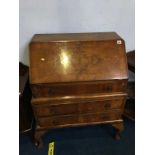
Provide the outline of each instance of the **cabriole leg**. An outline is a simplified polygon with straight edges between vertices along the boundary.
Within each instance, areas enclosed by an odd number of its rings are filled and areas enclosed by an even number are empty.
[[[38,148],[42,148],[43,146],[43,142],[42,138],[46,131],[45,130],[41,131],[36,130],[34,136],[35,144],[37,147]]]
[[[124,126],[123,122],[119,123],[115,123],[111,125],[116,129],[116,130],[115,136],[113,137],[117,140],[120,140],[120,135],[123,130],[124,130]]]

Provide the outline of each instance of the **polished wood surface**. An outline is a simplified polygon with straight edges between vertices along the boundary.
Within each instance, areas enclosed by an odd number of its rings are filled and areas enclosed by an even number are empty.
[[[86,114],[76,115],[78,114],[71,115],[59,116],[61,115],[50,117],[51,116],[47,117],[44,117],[38,118],[38,124],[41,128],[42,126],[44,127],[49,126],[51,128],[52,126],[57,127],[62,126],[66,126],[66,127],[71,124],[82,124],[96,122],[110,121],[112,121],[116,120],[121,119],[121,113],[119,111],[115,112],[111,111],[112,112],[102,113],[94,113]]]
[[[105,81],[96,81],[86,82],[82,82],[58,83],[34,84],[31,85],[33,96],[34,98],[49,97],[60,96],[77,95],[87,94],[98,93],[108,93],[125,92],[126,90],[127,84],[126,80],[107,80]]]
[[[42,34],[34,35],[30,44],[30,80],[32,93],[33,97],[31,102],[36,122],[35,138],[36,144],[42,145],[42,137],[49,129],[54,128],[69,127],[86,125],[107,124],[112,124],[115,129],[116,127],[116,134],[115,138],[119,140],[120,133],[123,129],[123,124],[122,115],[124,108],[127,95],[127,80],[128,76],[127,69],[127,62],[125,50],[125,44],[122,38],[121,38],[114,32],[104,33],[91,33],[57,34]]]
[[[31,83],[50,83],[59,82],[92,81],[98,80],[121,79],[127,79],[127,70],[125,52],[124,54],[125,48],[124,41],[118,37],[115,33],[112,35],[116,35],[115,41],[113,36],[109,35],[108,41],[102,40],[102,38],[107,38],[107,33],[96,34],[100,39],[100,41],[92,40],[94,41],[83,41],[83,35],[78,34],[79,41],[57,41],[53,35],[47,36],[49,35],[39,35],[38,37],[42,38],[46,38],[46,37],[52,40],[48,42],[40,42],[41,38],[38,42],[34,41],[37,36],[34,37],[30,45],[30,66],[31,64],[30,73],[30,79]],[[71,38],[77,35],[69,35],[68,38]],[[54,70],[54,75],[53,73]]]
[[[114,97],[114,96],[112,97],[103,98],[99,98],[93,99],[94,98],[89,98],[89,100],[80,100],[80,99],[76,101],[66,101],[62,100],[58,102],[54,102],[54,100],[49,99],[45,100],[47,101],[43,100],[38,101],[34,100],[32,102],[34,111],[37,117],[56,115],[60,115],[75,114],[90,113],[94,111],[97,112],[101,112],[105,110],[109,110],[120,109],[123,107],[125,102],[126,96]]]
[[[49,42],[50,43],[54,41],[55,42],[65,42],[76,41],[74,42],[81,41],[103,41],[101,40],[106,41],[113,40],[122,39],[117,33],[113,32],[96,32],[92,33],[61,33],[57,34],[59,33],[53,34],[37,34],[33,36],[31,43],[38,42],[36,43],[41,42],[45,42],[45,43]]]
[[[127,95],[128,94],[121,92],[123,93],[115,93],[117,94],[112,93],[102,94],[103,93],[93,94],[93,93],[88,95],[84,94],[83,95],[67,96],[61,96],[46,98],[42,97],[44,98],[32,98],[31,102],[34,104],[38,104],[36,105],[42,104],[43,101],[45,105],[45,102],[48,102],[49,105],[52,101],[52,104],[68,103],[76,102],[80,102],[84,100],[85,101],[94,101],[98,99],[99,100],[107,99],[111,98],[112,99],[117,99],[122,97],[126,97]]]

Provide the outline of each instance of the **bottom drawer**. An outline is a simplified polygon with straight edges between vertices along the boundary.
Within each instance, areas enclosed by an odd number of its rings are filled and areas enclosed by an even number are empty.
[[[53,126],[65,126],[69,125],[84,124],[98,123],[102,123],[106,121],[111,121],[121,119],[121,113],[119,112],[116,113],[112,112],[110,113],[101,113],[91,114],[75,115],[68,115],[60,116],[46,117],[38,118],[38,125],[42,127]]]

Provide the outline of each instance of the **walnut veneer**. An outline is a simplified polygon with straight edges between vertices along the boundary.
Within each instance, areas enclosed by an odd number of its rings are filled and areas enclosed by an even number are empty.
[[[32,39],[30,45],[30,81],[33,97],[31,101],[36,121],[35,140],[40,147],[42,143],[41,138],[46,131],[51,128],[55,128],[84,125],[104,124],[108,123],[117,129],[115,138],[120,139],[119,135],[123,128],[123,124],[122,115],[127,94],[126,93],[128,73],[127,70],[127,63],[125,49],[125,44],[123,39],[113,32],[104,32],[100,33],[81,33],[59,34],[36,34]]]

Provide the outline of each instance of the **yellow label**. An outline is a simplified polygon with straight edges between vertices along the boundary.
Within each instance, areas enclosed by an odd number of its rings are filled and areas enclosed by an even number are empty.
[[[50,143],[49,144],[48,155],[54,155],[54,142]]]

